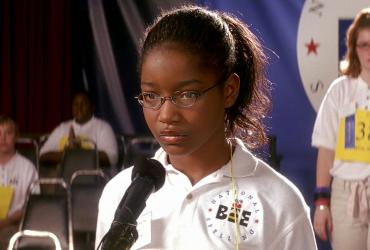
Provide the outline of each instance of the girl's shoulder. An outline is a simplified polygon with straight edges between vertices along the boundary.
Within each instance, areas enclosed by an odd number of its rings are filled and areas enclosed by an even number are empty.
[[[354,78],[344,75],[335,79],[330,85],[328,89],[328,92],[347,91],[356,87],[356,83],[358,82],[358,78]]]

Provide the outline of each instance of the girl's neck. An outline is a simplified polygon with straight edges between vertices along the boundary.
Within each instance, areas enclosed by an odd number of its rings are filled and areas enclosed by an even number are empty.
[[[211,148],[201,149],[188,155],[184,156],[179,156],[173,155],[169,157],[171,164],[178,170],[186,175],[190,180],[193,185],[194,185],[202,179],[220,168],[226,164],[230,159],[230,150],[232,150],[229,144],[225,141],[219,145],[215,145]],[[218,150],[213,150],[216,148]]]
[[[363,80],[370,86],[370,72],[365,70],[362,70],[360,75]]]

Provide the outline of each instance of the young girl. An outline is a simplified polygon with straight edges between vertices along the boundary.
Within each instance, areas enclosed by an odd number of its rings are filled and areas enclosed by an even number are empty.
[[[370,242],[369,237],[370,229],[369,204],[370,200],[368,191],[370,172],[370,40],[370,7],[359,12],[347,32],[347,51],[345,61],[348,65],[343,70],[343,75],[335,80],[330,87],[322,103],[317,116],[312,137],[312,145],[318,148],[317,167],[317,187],[315,191],[316,207],[314,219],[314,225],[316,233],[321,239],[327,240],[331,234],[333,249],[370,249]]]
[[[143,109],[146,121],[152,133],[161,145],[154,158],[163,164],[166,171],[166,179],[163,187],[149,197],[144,210],[137,220],[139,237],[131,249],[317,249],[309,215],[309,210],[297,188],[285,178],[250,153],[249,149],[262,145],[267,140],[262,122],[268,106],[268,83],[264,75],[265,56],[258,40],[242,22],[229,15],[196,7],[184,7],[162,15],[147,31],[142,48],[140,67],[141,93],[137,98]],[[131,181],[131,168],[122,171],[107,185],[100,200],[96,240],[96,247],[110,228],[117,206]]]

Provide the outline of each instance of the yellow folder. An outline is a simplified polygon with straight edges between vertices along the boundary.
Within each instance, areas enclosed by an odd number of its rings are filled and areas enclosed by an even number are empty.
[[[9,210],[10,204],[12,200],[13,190],[13,188],[9,186],[4,186],[0,187],[0,219],[2,219],[6,218],[7,215]]]

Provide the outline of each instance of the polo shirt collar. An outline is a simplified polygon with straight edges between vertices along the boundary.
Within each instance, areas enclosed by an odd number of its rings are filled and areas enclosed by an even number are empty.
[[[247,149],[243,142],[239,139],[237,138],[233,140],[237,141],[236,142],[236,146],[232,157],[232,160],[230,161],[224,166],[218,170],[222,174],[227,177],[232,177],[232,173],[233,173],[234,177],[240,177],[253,176],[257,168],[258,162],[257,158],[253,156],[251,152]],[[231,170],[232,167],[232,171]]]
[[[232,172],[235,178],[240,177],[253,176],[257,168],[258,163],[258,159],[247,149],[243,142],[239,139],[235,139],[236,145],[231,161],[226,164],[216,171],[218,176],[222,176],[226,177],[231,178],[231,174]],[[161,147],[155,154],[154,158],[161,162],[167,172],[176,172],[177,170],[168,162],[167,153]],[[232,171],[230,170],[232,166]]]

